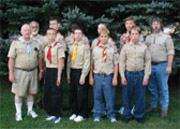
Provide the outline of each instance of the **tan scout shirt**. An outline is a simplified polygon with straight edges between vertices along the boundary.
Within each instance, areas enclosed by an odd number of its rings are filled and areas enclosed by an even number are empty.
[[[45,51],[44,55],[45,55],[44,59],[45,57],[46,67],[49,68],[58,68],[58,62],[60,58],[65,58],[65,55],[64,50],[62,44],[60,44],[60,43],[56,41],[51,44],[48,44],[45,48],[44,53]],[[51,64],[47,58],[48,52],[50,45],[51,47],[51,57],[52,61]]]
[[[97,46],[94,47],[92,51],[91,61],[91,64],[95,65],[94,66],[93,73],[98,74],[110,75],[110,74],[114,73],[114,67],[117,63],[118,65],[118,60],[119,56],[118,52],[116,48],[111,45],[113,44],[107,43],[106,46],[107,59],[105,63],[103,57],[103,48],[99,47],[101,46],[101,44]]]
[[[36,41],[41,45],[43,44],[44,40],[44,36],[43,36],[39,34],[38,33],[36,37],[33,37],[31,34],[31,38]]]
[[[140,42],[139,42],[135,44],[133,42],[129,42],[131,43],[125,44],[120,53],[120,61],[119,65],[120,73],[121,77],[125,77],[125,70],[130,71],[140,71],[144,70],[145,75],[144,78],[148,79],[151,73],[151,57],[146,45]]]
[[[94,39],[91,45],[91,49],[93,49],[96,45],[97,47],[97,43],[100,42],[99,39],[100,38],[95,38],[97,39]],[[116,45],[113,39],[111,38],[109,38],[108,43],[112,46],[116,46]]]
[[[69,52],[68,61],[69,59],[68,63],[69,61],[67,68],[67,76],[70,77],[70,68],[77,69],[82,69],[82,70],[81,74],[80,79],[83,79],[84,80],[89,72],[90,68],[90,49],[89,44],[84,42],[84,40],[81,40],[83,41],[72,43],[74,44],[70,47]],[[72,63],[72,56],[74,49],[74,48],[77,43],[78,45],[77,54],[76,59],[74,63]]]
[[[174,55],[175,53],[173,40],[172,40],[171,36],[168,35],[163,33],[163,32],[158,33],[160,34],[153,34],[149,35],[146,39],[146,43],[151,54],[152,62],[158,63],[160,62],[167,61],[168,59],[168,55]]]
[[[62,44],[64,51],[67,51],[66,44],[64,40],[64,36],[59,32],[58,31],[56,37],[55,41],[61,42],[59,43]],[[44,39],[45,37],[44,41],[43,46],[45,48],[49,41],[47,37],[45,35]]]
[[[11,45],[9,50],[8,57],[11,58],[15,59],[15,66],[13,67],[25,70],[30,70],[35,69],[38,65],[38,59],[41,59],[42,57],[42,53],[41,49],[42,51],[40,44],[35,41],[31,39],[29,44],[31,48],[31,52],[29,53],[28,54],[27,49],[28,45],[24,39],[24,38],[21,37],[21,38],[14,40]]]

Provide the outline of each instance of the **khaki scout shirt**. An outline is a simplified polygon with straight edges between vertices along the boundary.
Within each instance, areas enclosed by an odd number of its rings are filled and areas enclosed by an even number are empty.
[[[95,38],[97,39],[94,39],[91,45],[91,49],[92,49],[96,46],[97,46],[98,41],[99,43],[99,38]],[[116,45],[113,39],[111,38],[109,38],[108,43],[112,46],[116,46]]]
[[[38,59],[42,58],[42,53],[41,49],[42,51],[40,44],[35,41],[31,39],[30,40],[29,44],[31,48],[31,52],[29,54],[27,51],[28,44],[26,42],[23,37],[21,37],[13,41],[11,45],[9,50],[8,55],[9,58],[13,58],[15,61],[14,67],[17,68],[25,70],[31,70],[35,69],[38,65]]]
[[[64,50],[62,44],[61,45],[58,41],[58,44],[57,41],[53,42],[52,44],[48,43],[47,47],[46,45],[44,52],[46,53],[44,53],[45,57],[44,56],[45,59],[47,69],[48,68],[58,68],[58,62],[60,58],[65,58],[65,55]],[[52,61],[51,64],[47,58],[48,51],[50,46],[51,46],[51,57]]]
[[[32,35],[31,34],[31,38],[36,41],[41,45],[43,44],[44,40],[44,36],[43,36],[39,34],[38,33],[36,37],[35,37]]]
[[[172,40],[171,36],[168,35],[163,33],[163,32],[158,33],[160,34],[152,34],[148,36],[147,35],[146,42],[146,43],[151,54],[152,62],[158,63],[160,62],[167,61],[168,59],[168,55],[174,55],[175,53],[173,40]]]
[[[84,80],[89,72],[90,66],[90,48],[88,43],[84,43],[86,42],[83,40],[82,41],[73,43],[74,44],[70,47],[69,52],[68,61],[67,72],[67,76],[70,77],[70,68],[75,69],[82,69],[80,79],[83,79]],[[74,63],[72,63],[72,56],[74,49],[74,48],[76,44],[78,44],[77,55],[76,54],[76,59]]]
[[[125,70],[130,71],[140,71],[144,70],[145,75],[144,78],[148,79],[151,73],[151,57],[146,45],[140,42],[136,43],[131,42],[127,44],[125,44],[120,53],[120,61],[119,65],[120,73],[121,77],[125,77]]]
[[[118,60],[119,56],[118,52],[116,48],[111,45],[113,44],[108,43],[104,46],[106,47],[106,51],[107,55],[106,53],[107,58],[106,62],[104,62],[103,55],[103,48],[99,47],[102,45],[100,43],[99,45],[94,47],[92,51],[91,61],[92,62],[90,63],[94,65],[94,68],[93,73],[98,74],[110,75],[110,74],[114,73],[114,67],[117,63],[118,65]]]
[[[58,31],[56,37],[55,41],[61,42],[59,43],[62,44],[64,51],[67,51],[66,44],[64,40],[64,36],[59,32]],[[44,40],[43,47],[45,48],[49,41],[47,37],[45,35]]]

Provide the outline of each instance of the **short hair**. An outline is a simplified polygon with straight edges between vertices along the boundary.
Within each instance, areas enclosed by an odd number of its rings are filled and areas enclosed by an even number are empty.
[[[132,17],[127,17],[125,20],[125,22],[129,21],[133,21],[136,25],[136,19]]]
[[[52,30],[56,32],[58,31],[53,28],[49,28],[46,30],[46,34],[48,30]]]
[[[152,19],[151,22],[151,26],[154,21],[155,23],[155,21],[160,23],[162,29],[163,26],[162,21],[159,17],[156,17]]]
[[[61,23],[61,19],[59,17],[55,16],[51,16],[49,19],[49,21],[51,21],[55,20],[60,24]]]
[[[110,31],[107,29],[102,29],[99,33],[99,35],[103,34],[107,34],[109,37]]]
[[[79,26],[77,26],[74,30],[74,34],[76,30],[81,30],[83,34],[83,28]]]
[[[32,21],[29,23],[30,27],[32,23],[36,23],[38,26],[39,28],[39,23],[36,21]]]
[[[131,30],[130,31],[130,35],[133,29],[134,30],[135,30],[139,32],[140,35],[141,31],[140,27],[136,26],[134,28],[133,26]]]

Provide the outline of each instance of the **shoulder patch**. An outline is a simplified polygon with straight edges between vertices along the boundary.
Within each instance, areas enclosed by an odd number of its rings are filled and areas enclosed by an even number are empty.
[[[56,41],[54,45],[55,46],[59,43],[61,42],[57,41]]]
[[[12,40],[17,41],[18,41],[18,38],[15,38]]]

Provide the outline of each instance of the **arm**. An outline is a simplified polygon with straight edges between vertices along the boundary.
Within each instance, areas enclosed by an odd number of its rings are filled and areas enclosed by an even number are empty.
[[[118,84],[118,65],[117,63],[114,67],[114,73],[112,85],[115,86],[119,85]]]
[[[8,64],[9,72],[9,81],[13,83],[14,81],[15,83],[14,72],[14,68],[15,60],[13,58],[9,58]]]
[[[66,71],[67,75],[67,81],[70,85],[70,77],[71,63],[71,57],[72,56],[68,55],[67,62],[67,67]]]
[[[61,75],[64,63],[64,58],[60,58],[58,62],[58,69],[57,82],[57,86],[60,86],[61,79]]]
[[[89,80],[89,84],[92,86],[94,86],[94,80],[93,73],[94,65],[92,64],[91,63],[90,68]]]
[[[169,55],[168,58],[168,64],[166,68],[166,74],[170,74],[172,71],[172,65],[174,57],[174,55]]]

